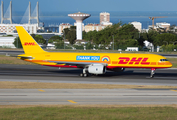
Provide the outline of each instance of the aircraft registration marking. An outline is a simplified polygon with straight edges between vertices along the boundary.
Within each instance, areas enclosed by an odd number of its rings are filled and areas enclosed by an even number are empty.
[[[75,104],[78,103],[72,100],[69,100],[67,101]]]

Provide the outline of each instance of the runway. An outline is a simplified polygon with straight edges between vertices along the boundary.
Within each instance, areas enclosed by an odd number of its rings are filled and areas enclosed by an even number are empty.
[[[0,89],[0,105],[47,105],[51,104],[53,105],[57,104],[66,105],[89,105],[98,104],[115,105],[113,104],[122,105],[139,105],[152,104],[156,105],[161,104],[177,104],[177,89]],[[149,78],[150,70],[144,69],[127,69],[123,72],[112,72],[108,71],[106,74],[97,76],[81,77],[79,75],[82,71],[82,69],[78,69],[64,68],[60,69],[56,68],[37,65],[0,65],[0,81],[12,81],[35,82],[63,83],[79,83],[102,84],[117,84],[140,85],[160,85],[177,86],[177,69],[167,69],[157,70],[154,78]]]
[[[0,105],[48,105],[52,104],[53,105],[57,104],[68,105],[98,105],[98,104],[107,105],[149,105],[147,104],[154,105],[177,104],[177,90],[158,90],[134,89],[0,89]]]

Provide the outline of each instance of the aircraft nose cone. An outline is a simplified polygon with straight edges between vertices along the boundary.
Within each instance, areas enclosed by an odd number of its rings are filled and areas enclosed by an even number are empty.
[[[172,67],[172,63],[170,62],[169,61],[169,66]]]

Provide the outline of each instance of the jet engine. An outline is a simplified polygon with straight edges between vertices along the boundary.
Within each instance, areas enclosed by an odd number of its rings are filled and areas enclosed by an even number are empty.
[[[104,65],[100,64],[92,64],[90,65],[89,65],[87,70],[88,70],[89,73],[94,74],[105,74],[106,72],[106,67]]]

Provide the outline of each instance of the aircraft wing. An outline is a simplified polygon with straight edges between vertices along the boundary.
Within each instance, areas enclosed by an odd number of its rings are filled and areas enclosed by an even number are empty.
[[[47,62],[51,62],[59,64],[71,65],[75,66],[82,67],[93,64],[101,64],[105,66],[107,66],[107,63],[101,63],[87,62],[73,62],[59,61],[49,61]]]

